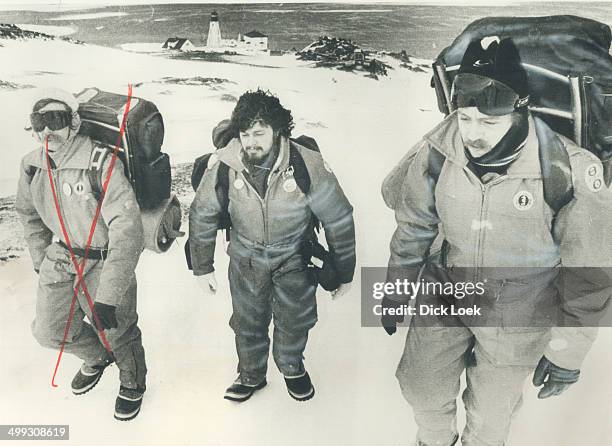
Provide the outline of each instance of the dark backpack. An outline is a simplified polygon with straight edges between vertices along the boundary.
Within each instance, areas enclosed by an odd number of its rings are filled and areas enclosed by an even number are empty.
[[[528,75],[530,98],[529,108],[553,130],[567,137],[594,154],[603,162],[605,185],[610,186],[612,179],[612,57],[609,52],[612,40],[612,32],[608,25],[589,19],[567,15],[540,17],[489,17],[474,21],[446,48],[440,53],[433,65],[434,74],[432,84],[436,91],[440,111],[448,115],[454,108],[450,100],[451,85],[469,42],[489,36],[512,39],[520,55],[522,63]],[[546,179],[546,169],[556,169],[543,163],[543,173]],[[568,179],[556,178],[556,183],[566,183]],[[553,186],[553,189],[565,190],[567,186]],[[564,165],[569,172],[569,157]]]
[[[125,167],[125,175],[131,183],[141,209],[153,209],[170,197],[171,187],[171,169],[168,155],[161,152],[164,134],[163,118],[154,103],[141,98],[132,97],[124,134],[120,142],[118,155]],[[111,155],[119,140],[120,129],[127,98],[123,95],[102,91],[96,88],[87,88],[76,96],[80,104],[78,112],[81,119],[80,133],[87,135],[97,143],[90,160],[89,175],[94,196],[99,197],[102,190],[102,166],[107,156]]]

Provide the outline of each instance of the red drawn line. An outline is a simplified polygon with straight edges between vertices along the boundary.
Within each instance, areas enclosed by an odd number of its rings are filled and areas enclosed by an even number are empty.
[[[78,293],[81,285],[94,319],[94,324],[96,328],[100,326],[100,322],[97,315],[93,309],[93,303],[84,279],[83,273],[92,241],[100,214],[103,201],[107,191],[112,173],[114,168],[127,121],[127,116],[130,109],[132,94],[132,84],[128,86],[128,96],[116,145],[115,145],[105,180],[103,184],[101,194],[98,200],[96,211],[91,226],[83,257],[83,261],[79,264],[74,253],[61,212],[52,173],[48,148],[48,136],[45,140],[45,148],[50,185],[53,195],[56,210],[62,232],[78,277],[78,281],[76,283],[62,342],[60,348],[51,383],[52,387],[58,387],[55,383],[55,379],[63,354],[65,344],[71,325]],[[113,355],[111,347],[102,329],[100,329],[99,334],[105,348],[112,357]]]

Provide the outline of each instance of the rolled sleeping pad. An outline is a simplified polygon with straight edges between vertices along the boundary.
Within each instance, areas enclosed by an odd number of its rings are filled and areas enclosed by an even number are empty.
[[[142,223],[144,228],[145,248],[158,253],[166,252],[176,238],[186,235],[180,230],[181,224],[181,212],[180,203],[176,196],[172,195],[171,197],[163,201],[158,207],[148,210],[141,210]]]

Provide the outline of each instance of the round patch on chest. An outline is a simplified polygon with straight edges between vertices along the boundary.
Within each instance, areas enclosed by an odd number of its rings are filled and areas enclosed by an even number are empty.
[[[595,163],[593,163],[586,168],[585,173],[585,181],[587,186],[589,190],[593,192],[597,192],[601,190],[604,184],[603,179],[603,170],[601,166]]]
[[[514,206],[517,210],[524,211],[529,210],[533,206],[534,202],[534,198],[531,192],[527,191],[520,191],[514,196],[513,201]]]
[[[245,186],[244,181],[241,179],[236,179],[233,184],[235,189],[240,190]]]
[[[72,188],[70,184],[68,183],[63,183],[62,188],[63,193],[68,197],[72,195]]]
[[[85,191],[85,187],[84,183],[79,181],[75,185],[75,193],[79,195],[83,195]]]
[[[283,188],[286,192],[290,193],[295,191],[297,187],[296,181],[292,178],[288,179],[283,183]]]

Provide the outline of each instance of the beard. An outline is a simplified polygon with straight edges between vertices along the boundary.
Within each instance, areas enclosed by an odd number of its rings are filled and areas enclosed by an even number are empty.
[[[270,152],[264,153],[262,146],[251,146],[244,149],[246,161],[252,164],[261,164]]]

